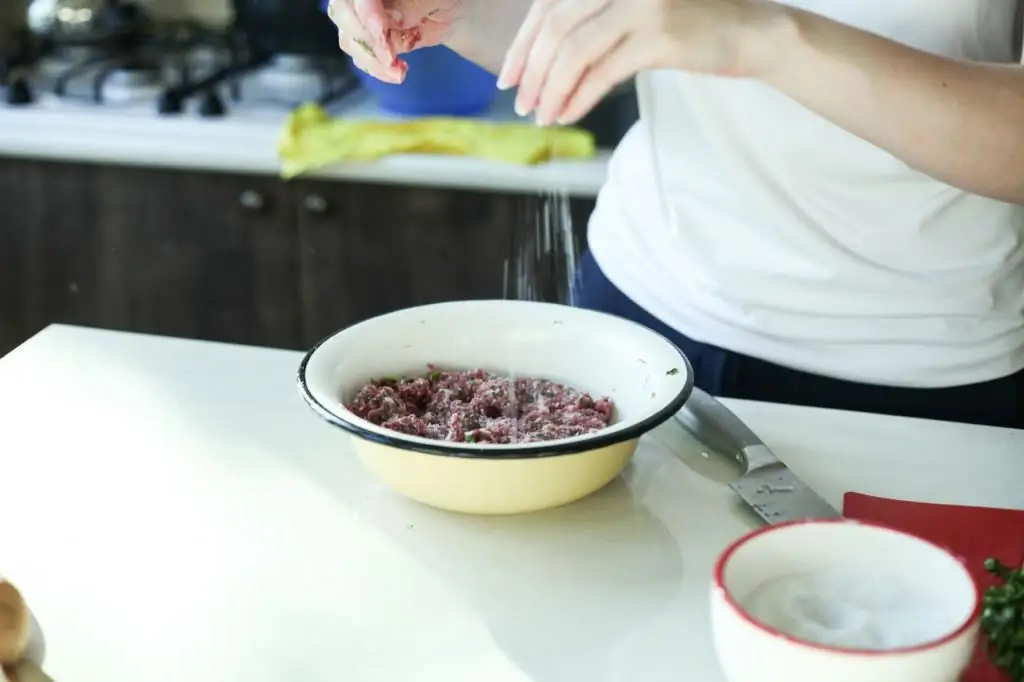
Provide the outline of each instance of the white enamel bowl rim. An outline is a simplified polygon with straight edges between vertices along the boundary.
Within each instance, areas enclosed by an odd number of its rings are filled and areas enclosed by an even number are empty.
[[[915,535],[878,523],[838,518],[794,521],[760,528],[745,535],[731,543],[715,562],[713,573],[713,585],[731,611],[748,624],[767,635],[809,650],[845,655],[875,658],[913,654],[941,648],[965,635],[980,618],[983,606],[981,590],[961,560],[949,549]],[[746,544],[764,535],[798,527],[817,525],[833,525],[845,524],[853,525],[901,536],[909,540],[931,546],[959,565],[973,587],[973,606],[967,618],[954,629],[942,636],[919,645],[880,650],[818,644],[791,636],[758,620],[749,614],[735,598],[725,584],[725,571],[734,554]]]
[[[477,460],[522,460],[583,453],[636,439],[667,421],[683,407],[694,387],[694,376],[691,364],[680,349],[662,335],[630,320],[601,312],[570,307],[574,315],[584,314],[614,325],[627,325],[673,354],[681,381],[677,390],[665,396],[657,409],[632,422],[616,424],[617,428],[564,439],[517,444],[486,445],[432,440],[383,429],[357,416],[342,406],[329,407],[316,397],[307,380],[307,369],[311,360],[324,345],[341,334],[358,334],[363,326],[388,316],[463,304],[497,304],[526,305],[566,311],[566,306],[548,303],[499,300],[478,300],[431,304],[409,308],[373,318],[339,330],[322,339],[307,352],[300,364],[297,376],[298,389],[303,399],[316,414],[328,423],[364,440],[419,453]]]

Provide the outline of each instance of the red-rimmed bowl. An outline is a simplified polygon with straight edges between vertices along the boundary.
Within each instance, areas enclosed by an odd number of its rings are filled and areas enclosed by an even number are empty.
[[[963,563],[947,550],[909,534],[876,525],[844,520],[799,522],[762,528],[732,543],[715,564],[711,595],[711,619],[716,654],[728,682],[956,682],[968,665],[977,642],[981,611],[981,593]]]

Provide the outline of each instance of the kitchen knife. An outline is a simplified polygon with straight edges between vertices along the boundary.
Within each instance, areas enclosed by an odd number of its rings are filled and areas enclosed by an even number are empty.
[[[789,470],[756,435],[733,413],[720,402],[702,390],[695,388],[690,397],[676,418],[687,431],[702,443],[722,454],[734,456],[744,468],[744,473],[728,486],[760,517],[769,524],[816,518],[836,518],[842,516]]]

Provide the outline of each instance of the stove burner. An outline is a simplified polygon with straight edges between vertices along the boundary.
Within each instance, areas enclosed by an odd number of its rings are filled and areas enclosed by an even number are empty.
[[[52,91],[58,98],[105,104],[151,103],[159,114],[172,115],[191,110],[204,117],[221,117],[227,113],[227,103],[249,102],[259,106],[293,107],[311,100],[323,105],[349,94],[358,84],[342,55],[269,54],[253,49],[247,36],[236,27],[216,31],[188,21],[153,22],[137,17],[119,23],[118,35],[98,34],[87,39],[37,41],[37,50],[0,42],[0,106],[26,105],[35,101],[35,92]]]
[[[184,112],[184,100],[171,91],[165,91],[159,95],[157,102],[157,112],[162,115],[175,115]]]
[[[9,105],[16,106],[23,106],[32,103],[34,99],[32,92],[26,80],[20,76],[10,81],[6,87],[5,96],[5,100]]]
[[[56,65],[70,66],[84,62],[91,62],[99,60],[115,58],[118,52],[112,45],[99,44],[86,45],[54,45],[47,56],[49,61]]]
[[[99,99],[105,101],[130,101],[135,99],[152,98],[163,85],[163,74],[158,63],[136,58],[125,62],[113,65],[98,78],[96,95]]]
[[[107,73],[106,84],[123,88],[133,88],[157,86],[161,83],[162,75],[159,64],[136,59],[114,67]]]
[[[216,91],[210,90],[203,94],[199,105],[198,112],[200,116],[207,118],[222,117],[226,112],[226,108],[223,100]]]
[[[277,70],[292,73],[322,73],[323,69],[323,60],[306,55],[288,54],[276,54],[271,57],[267,65],[267,69]]]

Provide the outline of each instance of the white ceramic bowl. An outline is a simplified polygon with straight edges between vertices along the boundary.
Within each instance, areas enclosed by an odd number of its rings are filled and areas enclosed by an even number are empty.
[[[760,529],[736,541],[719,558],[714,571],[711,598],[712,629],[717,656],[728,682],[957,682],[970,660],[978,638],[981,608],[981,593],[961,561],[944,549],[912,535],[871,524],[838,520],[798,522]],[[836,569],[863,582],[861,588],[849,581],[851,593],[859,592],[861,600],[885,599],[890,586],[907,587],[904,597],[889,603],[897,608],[885,617],[888,622],[917,622],[921,630],[913,633],[918,641],[896,648],[884,648],[817,644],[796,638],[754,617],[748,609],[754,609],[754,592],[770,581]],[[819,616],[838,624],[841,619],[851,619],[849,607],[843,610],[819,609]],[[916,620],[917,609],[909,605],[928,599],[931,618]],[[854,608],[864,607],[864,602],[853,602]]]
[[[351,435],[356,452],[367,469],[396,491],[426,504],[443,509],[478,514],[508,514],[551,508],[582,498],[612,481],[631,459],[640,436],[667,420],[682,407],[693,388],[692,369],[681,351],[662,336],[631,321],[602,313],[552,304],[498,300],[443,303],[407,309],[374,318],[335,333],[315,346],[302,361],[297,378],[301,394],[318,415]],[[613,401],[615,408],[610,427],[594,434],[541,443],[494,445],[437,441],[398,433],[359,418],[342,405],[375,376],[425,376],[431,363],[442,369],[483,369],[499,374],[553,380]]]

